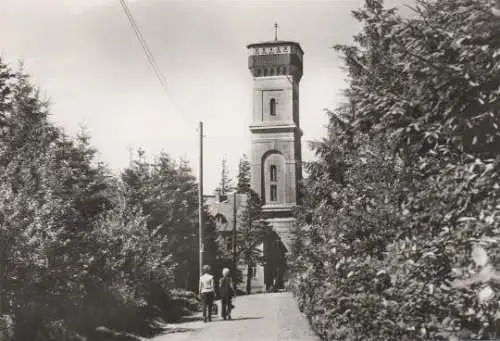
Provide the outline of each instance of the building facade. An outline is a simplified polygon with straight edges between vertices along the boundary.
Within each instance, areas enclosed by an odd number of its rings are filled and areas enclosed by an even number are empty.
[[[240,227],[240,219],[242,212],[245,208],[247,200],[246,194],[240,194],[235,192],[229,193],[225,196],[221,196],[216,190],[215,195],[205,196],[205,201],[208,207],[208,211],[214,218],[216,227],[219,237],[219,246],[225,254],[231,255],[233,251],[234,234]],[[266,290],[266,284],[264,266],[258,263],[251,271],[251,288],[252,292],[261,292]],[[249,269],[243,264],[238,264],[238,267],[242,274],[244,283]],[[233,263],[233,258],[229,257],[221,261],[228,267],[231,268]],[[263,252],[264,243],[258,247]]]
[[[260,247],[266,260],[252,269],[252,292],[268,290],[273,287],[283,287],[286,273],[286,253],[290,251],[292,243],[291,230],[295,224],[294,209],[300,203],[299,190],[299,183],[302,179],[301,134],[299,116],[299,85],[303,71],[303,50],[297,42],[275,40],[248,45],[248,66],[253,78],[253,99],[252,122],[249,128],[251,133],[251,187],[260,197],[264,204],[263,209],[266,218],[273,230]],[[244,208],[247,199],[244,194],[231,193],[224,199],[217,193],[213,196],[207,196],[206,200],[210,213],[215,217],[216,225],[224,248],[232,249],[232,237],[239,224],[239,216]],[[241,266],[243,276],[247,274],[247,267]]]
[[[251,276],[251,293],[268,291],[276,286],[279,288],[283,286],[283,280],[286,268],[286,261],[285,257],[286,249],[281,239],[275,231],[271,231],[257,248],[261,250],[263,258],[263,263],[255,264],[254,268],[248,269],[247,265],[240,262],[237,266],[243,277],[243,284],[239,289],[245,291],[244,286],[249,270]],[[219,238],[219,248],[224,254],[229,255],[227,259],[220,259],[221,263],[227,267],[232,268],[234,260],[231,256],[233,251],[235,232],[241,228],[241,215],[246,206],[248,198],[246,194],[241,194],[234,192],[230,193],[226,196],[222,196],[216,191],[215,195],[208,195],[204,197],[209,213],[214,219]]]
[[[303,72],[303,50],[297,42],[275,40],[266,42],[251,44],[247,46],[249,52],[248,66],[253,78],[253,111],[252,122],[250,126],[251,138],[251,186],[260,196],[264,203],[264,211],[269,222],[283,242],[289,251],[292,242],[290,232],[294,224],[293,210],[299,203],[299,183],[302,179],[302,167],[301,144],[302,131],[300,127],[299,112],[299,85]]]

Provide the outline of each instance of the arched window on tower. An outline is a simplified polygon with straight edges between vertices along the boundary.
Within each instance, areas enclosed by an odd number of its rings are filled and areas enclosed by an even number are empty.
[[[272,116],[276,116],[276,101],[273,97],[270,101],[270,115]]]
[[[265,205],[274,205],[288,202],[287,201],[286,181],[287,170],[285,166],[286,163],[285,158],[278,150],[272,150],[265,154],[262,160],[261,177],[262,175],[261,189]]]
[[[277,170],[276,165],[271,165],[270,168],[270,181],[274,182],[277,181]]]
[[[276,184],[272,184],[270,187],[270,201],[274,202],[277,201],[277,186]]]
[[[277,189],[277,166],[275,165],[270,165],[270,191],[270,201],[276,201],[278,200]]]

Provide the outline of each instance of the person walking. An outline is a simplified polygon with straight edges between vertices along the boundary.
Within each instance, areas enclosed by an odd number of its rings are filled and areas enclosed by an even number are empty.
[[[221,315],[224,320],[228,319],[231,320],[231,311],[233,307],[232,302],[232,298],[236,296],[236,292],[233,285],[231,278],[229,275],[230,271],[227,267],[222,270],[222,277],[220,281],[221,310]]]
[[[204,265],[202,269],[202,274],[199,281],[199,294],[200,294],[203,306],[203,314],[204,322],[211,322],[212,318],[212,311],[214,300],[215,292],[214,283],[214,279],[210,272],[210,268],[208,265]]]

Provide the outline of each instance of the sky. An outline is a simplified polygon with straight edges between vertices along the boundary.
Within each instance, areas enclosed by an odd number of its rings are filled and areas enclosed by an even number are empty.
[[[230,176],[236,177],[239,159],[250,152],[249,126],[252,112],[252,78],[248,70],[246,44],[274,39],[274,22],[279,24],[278,39],[298,41],[304,50],[304,73],[300,86],[300,121],[303,132],[303,161],[313,160],[314,156],[307,142],[325,137],[327,120],[325,109],[332,109],[343,101],[342,94],[346,78],[339,55],[331,47],[338,43],[350,43],[361,26],[350,16],[350,11],[362,5],[364,0],[235,0],[229,1],[195,0],[127,0],[129,8],[168,84],[168,96],[154,74],[118,0],[0,0],[0,51],[2,58],[14,65],[23,59],[25,70],[51,103],[51,120],[73,137],[84,127],[91,136],[92,145],[99,150],[98,157],[116,172],[128,166],[130,158],[129,149],[143,148],[151,159],[163,150],[175,159],[184,158],[190,161],[194,175],[198,177],[199,157],[198,121],[204,121],[204,192],[211,195],[220,180],[222,159],[227,158]],[[399,6],[412,0],[387,0],[386,6]]]

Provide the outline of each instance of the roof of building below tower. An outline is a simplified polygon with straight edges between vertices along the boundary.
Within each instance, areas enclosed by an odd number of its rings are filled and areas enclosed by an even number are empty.
[[[281,40],[272,40],[268,41],[264,41],[262,42],[254,43],[247,45],[247,48],[256,47],[267,46],[274,45],[272,46],[288,45],[292,44],[298,47],[300,47],[299,48],[303,55],[304,53],[304,52],[298,42]]]

